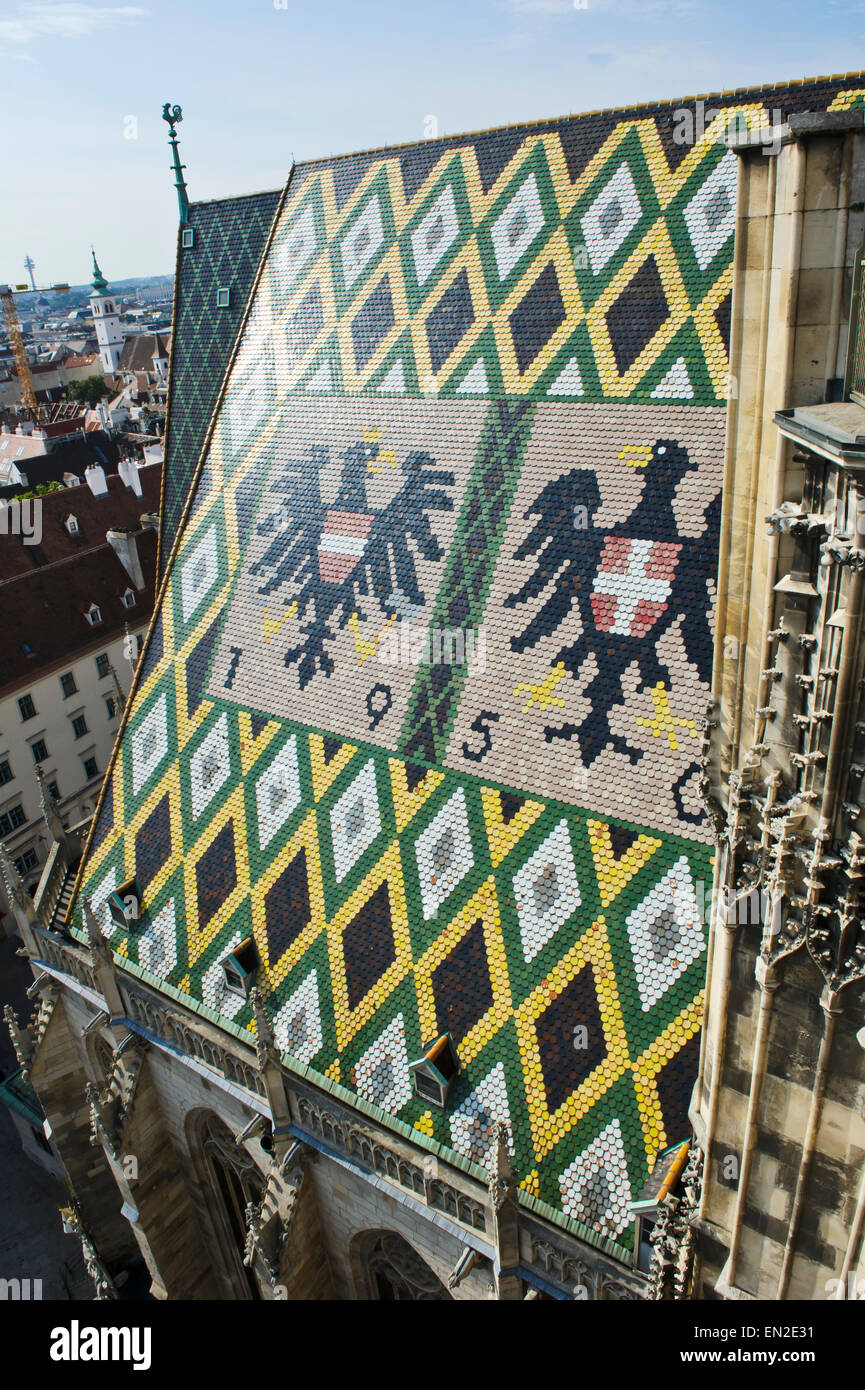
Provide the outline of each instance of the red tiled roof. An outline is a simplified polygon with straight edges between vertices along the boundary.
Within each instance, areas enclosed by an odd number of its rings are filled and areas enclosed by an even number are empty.
[[[150,464],[138,471],[143,493],[140,498],[127,488],[117,474],[107,474],[108,496],[94,497],[86,483],[47,494],[37,500],[41,503],[42,538],[38,545],[25,544],[22,536],[3,533],[0,526],[0,583],[104,545],[107,531],[112,528],[138,529],[142,513],[159,511],[161,464]],[[63,524],[70,514],[75,515],[80,533],[71,537]],[[0,592],[0,602],[3,606],[5,628],[6,601]]]
[[[0,585],[0,607],[3,613],[3,640],[0,646],[0,696],[21,688],[50,668],[66,664],[84,650],[108,644],[122,634],[125,625],[138,626],[150,616],[153,605],[157,540],[154,530],[137,531],[136,537],[146,588],[136,592],[137,606],[127,610],[120,598],[132,585],[127,573],[109,543],[10,580]],[[84,615],[94,602],[101,609],[102,623],[91,628]]]

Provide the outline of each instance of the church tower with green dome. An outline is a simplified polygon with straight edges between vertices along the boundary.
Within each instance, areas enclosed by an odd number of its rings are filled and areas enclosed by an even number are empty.
[[[117,301],[99,267],[95,254],[92,250],[93,266],[93,289],[89,299],[104,372],[113,373],[117,371],[124,341],[119,315]]]

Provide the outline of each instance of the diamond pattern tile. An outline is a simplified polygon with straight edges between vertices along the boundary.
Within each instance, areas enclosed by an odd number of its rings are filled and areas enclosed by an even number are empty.
[[[280,194],[278,190],[242,198],[193,205],[189,216],[196,242],[191,249],[178,248],[176,298],[173,329],[160,534],[160,571],[164,571],[200,454],[212,412]],[[226,269],[230,275],[231,300],[229,309],[217,309],[216,288],[224,284]]]

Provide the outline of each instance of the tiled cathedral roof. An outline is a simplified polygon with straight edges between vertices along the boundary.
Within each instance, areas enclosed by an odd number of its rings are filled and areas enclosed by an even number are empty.
[[[253,1027],[249,1004],[223,989],[219,960],[252,931],[260,960],[259,983],[285,1062],[460,1163],[484,1163],[493,1119],[507,1122],[525,1200],[616,1250],[630,1239],[629,1209],[658,1151],[684,1135],[697,1058],[705,959],[703,893],[711,880],[711,836],[697,797],[701,723],[709,686],[735,213],[736,160],[711,125],[702,139],[679,145],[681,102],[495,131],[298,166],[288,186],[182,532],[173,537],[192,458],[181,453],[164,533],[175,552],[79,880],[70,929],[80,931],[80,895],[91,897],[109,934],[105,900],[112,886],[137,874],[145,912],[136,930],[109,937],[119,956],[242,1034]],[[859,76],[706,98],[755,127],[792,111],[862,102]],[[173,418],[168,438],[200,441],[218,373],[178,319],[172,392],[181,411],[180,380],[202,378],[196,413]],[[444,1110],[414,1092],[409,1065],[442,1032],[456,1045],[460,1068]],[[208,306],[228,264],[189,295]],[[207,342],[220,328],[208,307]]]
[[[206,432],[280,194],[278,190],[243,197],[191,204],[189,222],[194,244],[185,249],[178,238],[166,446],[167,466],[164,473],[161,516],[160,569],[164,568],[198,461]],[[228,307],[217,307],[218,288],[230,289]]]

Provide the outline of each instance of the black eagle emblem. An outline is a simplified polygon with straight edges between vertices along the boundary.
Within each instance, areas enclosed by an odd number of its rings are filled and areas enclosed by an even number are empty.
[[[685,473],[698,467],[676,440],[660,439],[649,449],[629,449],[633,466],[644,468],[644,486],[639,503],[628,517],[606,531],[591,522],[602,500],[594,471],[578,467],[548,483],[525,513],[525,519],[537,518],[535,525],[515,553],[514,559],[536,558],[535,569],[520,590],[509,595],[504,605],[513,609],[547,593],[544,603],[522,632],[510,639],[513,651],[524,652],[555,632],[577,604],[582,623],[578,640],[562,648],[554,659],[576,679],[585,659],[594,654],[598,672],[583,692],[592,706],[582,723],[545,727],[545,740],[578,738],[583,762],[589,767],[609,743],[635,763],[644,755],[610,730],[610,706],[623,703],[622,678],[629,665],[636,661],[640,677],[639,690],[670,684],[670,672],[657,654],[658,641],[679,617],[685,651],[704,682],[711,678],[712,645],[707,582],[714,575],[717,558],[720,492],[704,512],[705,527],[697,539],[680,535],[672,505],[677,486]]]
[[[301,641],[284,653],[285,666],[296,666],[302,690],[319,670],[328,677],[335,667],[327,646],[353,618],[364,621],[363,598],[374,598],[388,619],[411,620],[425,606],[425,595],[419,585],[415,554],[437,562],[444,555],[430,522],[431,512],[453,510],[453,500],[444,489],[454,486],[454,473],[439,468],[430,454],[419,450],[409,453],[399,469],[403,480],[388,504],[376,511],[368,502],[367,483],[371,474],[398,467],[394,451],[380,447],[379,430],[371,430],[338,456],[342,464],[338,494],[331,506],[323,501],[320,488],[321,469],[331,462],[328,446],[314,445],[302,457],[287,464],[272,490],[282,495],[279,505],[256,526],[258,535],[273,538],[249,572],[258,580],[256,592],[262,598],[279,593],[283,608],[290,608],[301,621]]]

